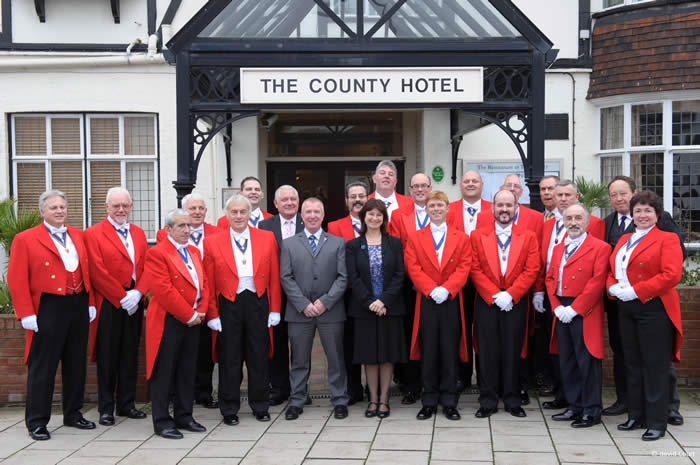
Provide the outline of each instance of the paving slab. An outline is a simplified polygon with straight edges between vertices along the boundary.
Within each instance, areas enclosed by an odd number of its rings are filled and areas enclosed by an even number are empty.
[[[433,444],[431,455],[431,459],[442,460],[465,460],[488,461],[493,459],[492,450],[487,444],[481,443],[470,443],[462,442],[456,443],[442,442]]]
[[[390,451],[372,450],[364,465],[428,465],[429,457],[428,452],[416,451]]]
[[[533,453],[511,452],[494,452],[494,461],[495,465],[558,465],[559,463],[555,454],[553,453]]]
[[[568,462],[587,463],[625,464],[625,461],[616,446],[610,446],[598,445],[594,447],[583,445],[557,445],[556,449],[560,460]]]
[[[377,434],[371,446],[373,450],[394,450],[421,451],[419,450],[430,451],[432,435],[400,434]]]
[[[349,442],[331,441],[323,442],[319,441],[314,444],[313,448],[309,451],[308,458],[318,458],[341,459],[345,458],[356,459],[365,459],[370,451],[371,442]]]
[[[187,456],[189,458],[232,458],[236,457],[241,458],[245,456],[251,448],[255,445],[255,441],[204,441],[199,443],[196,447],[191,450]]]

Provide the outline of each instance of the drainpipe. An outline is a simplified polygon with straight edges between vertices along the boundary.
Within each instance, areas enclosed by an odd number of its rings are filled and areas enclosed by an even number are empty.
[[[576,168],[575,161],[576,137],[576,118],[575,114],[576,92],[576,80],[571,72],[564,72],[571,78],[572,84],[572,104],[571,109],[572,131],[571,139],[572,139],[571,157],[572,161],[572,170],[571,181],[575,180],[575,172]]]
[[[154,34],[148,38],[148,51],[144,53],[132,54],[131,50],[136,44],[141,43],[140,39],[133,40],[123,54],[112,55],[60,56],[37,56],[33,54],[18,54],[12,53],[4,57],[0,56],[0,72],[8,72],[24,70],[61,68],[90,67],[111,67],[127,65],[137,66],[167,63],[162,53],[157,53],[158,36]]]

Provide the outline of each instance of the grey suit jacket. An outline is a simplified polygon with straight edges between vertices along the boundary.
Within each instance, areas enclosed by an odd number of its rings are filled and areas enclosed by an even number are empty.
[[[314,256],[304,231],[283,241],[280,256],[280,276],[281,284],[287,296],[285,320],[289,322],[302,322],[311,320],[303,312],[306,307],[317,299],[321,299],[327,310],[317,319],[326,323],[341,322],[345,320],[345,313],[343,297],[347,284],[347,276],[345,260],[345,242],[342,238],[330,235],[323,231]]]

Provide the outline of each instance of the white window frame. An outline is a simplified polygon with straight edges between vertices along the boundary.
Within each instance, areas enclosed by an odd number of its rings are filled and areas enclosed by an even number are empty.
[[[620,4],[612,6],[606,7],[605,6],[605,0],[600,0],[600,7],[601,11],[605,11],[623,7],[623,6],[632,5],[640,3],[645,3],[650,2],[655,0],[625,0]]]

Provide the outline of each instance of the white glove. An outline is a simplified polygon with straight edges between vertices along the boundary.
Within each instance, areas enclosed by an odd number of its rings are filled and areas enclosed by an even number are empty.
[[[567,307],[563,307],[562,314],[563,318],[565,318],[561,321],[564,323],[570,323],[573,319],[574,317],[578,316],[578,314],[574,309],[569,306],[565,306]]]
[[[89,306],[89,310],[88,308],[89,314],[89,321],[92,322],[96,317],[96,307],[94,306]]]
[[[211,329],[220,332],[222,332],[222,326],[220,318],[221,317],[217,317],[217,318],[210,320],[207,322],[207,326]]]
[[[542,313],[545,311],[544,304],[544,292],[535,292],[532,299],[532,302],[535,309],[538,313]]]
[[[31,330],[37,332],[39,331],[38,327],[37,316],[35,315],[32,315],[21,318],[21,323],[22,327],[26,330]]]
[[[494,304],[498,306],[501,310],[508,311],[512,310],[512,305],[513,301],[512,297],[507,291],[502,291],[492,296],[495,300],[494,299]],[[510,305],[510,308],[506,308]]]
[[[610,295],[614,297],[618,297],[619,293],[622,289],[623,288],[622,284],[618,283],[615,284],[609,287],[608,291],[609,295]]]
[[[446,301],[449,296],[449,292],[445,287],[438,286],[431,291],[430,296],[437,304],[441,304]]]
[[[268,317],[268,328],[270,327],[277,326],[280,322],[280,313],[275,312],[271,312]]]
[[[554,309],[554,313],[557,319],[558,319],[563,322],[564,314],[564,309],[565,307],[561,305],[560,305]]]
[[[133,289],[126,291],[127,295],[123,298],[120,301],[122,308],[128,312],[131,316],[138,309],[138,305],[140,301],[142,296],[141,292],[135,289]]]
[[[511,302],[504,308],[500,310],[507,312],[508,312],[512,310],[513,308],[513,303]]]
[[[638,297],[632,286],[626,286],[622,288],[618,292],[617,296],[621,301],[626,302],[633,300],[638,298]]]

